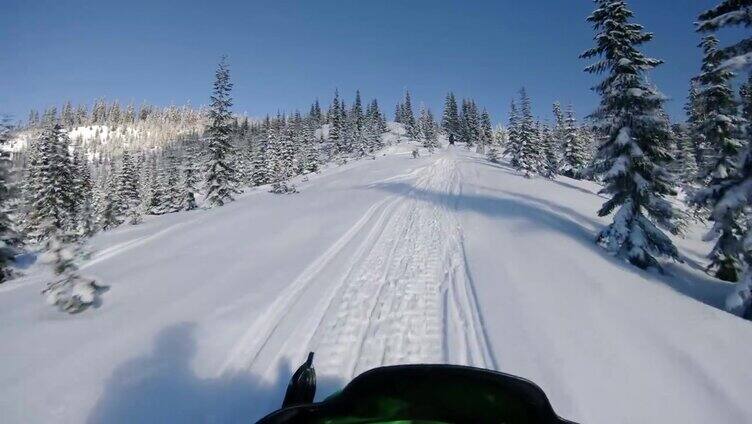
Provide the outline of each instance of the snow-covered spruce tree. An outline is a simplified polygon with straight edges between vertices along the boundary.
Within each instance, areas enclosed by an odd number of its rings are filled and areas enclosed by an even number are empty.
[[[693,142],[689,131],[688,124],[676,124],[672,126],[673,138],[675,142],[673,169],[677,179],[684,184],[690,184],[696,180],[698,171]]]
[[[402,124],[404,120],[403,117],[403,106],[401,102],[399,102],[395,105],[394,118],[394,122]]]
[[[77,233],[82,237],[91,237],[96,231],[96,221],[95,216],[93,183],[90,166],[87,158],[83,156],[82,148],[78,147],[74,152],[73,161],[73,173],[75,188],[75,192],[76,210],[74,215],[76,216]]]
[[[496,147],[494,143],[493,136],[493,132],[491,120],[490,116],[485,107],[480,117],[480,137],[479,148],[478,153],[485,154],[487,149],[495,149]],[[498,151],[496,154],[498,155]]]
[[[732,217],[741,215],[743,210],[749,206],[751,198],[750,188],[752,184],[752,154],[748,141],[744,144],[742,160],[737,165],[737,170],[729,171],[727,177],[717,185],[708,189],[713,191],[712,196],[719,199],[714,205],[711,217],[717,227],[719,223]],[[724,0],[716,7],[701,14],[699,18],[698,32],[714,32],[725,27],[741,25],[748,27],[752,25],[751,5],[749,1],[741,0]],[[729,310],[748,319],[752,319],[752,273],[750,269],[752,262],[752,237],[749,230],[751,223],[745,222],[746,232],[741,242],[732,254],[742,251],[744,274],[741,282],[730,297],[727,305]],[[717,65],[717,74],[726,69],[732,70],[749,67],[752,62],[752,38],[748,37],[719,51],[718,55],[724,60]],[[705,114],[713,112],[705,110]],[[718,248],[717,244],[714,251]]]
[[[97,212],[99,217],[99,227],[103,230],[108,230],[116,227],[123,223],[123,219],[120,214],[121,213],[117,187],[118,183],[117,176],[114,166],[114,162],[110,160],[108,168],[104,176],[100,178],[101,184],[99,190],[101,197],[99,201],[99,208]]]
[[[724,58],[717,47],[718,41],[713,35],[705,37],[701,44],[705,53],[701,74],[697,79],[700,84],[700,89],[698,97],[704,111],[703,118],[697,125],[697,129],[702,136],[710,152],[708,156],[710,167],[701,171],[702,179],[706,185],[706,189],[699,190],[692,199],[693,203],[702,206],[708,206],[713,212],[710,219],[714,222],[711,234],[719,238],[709,256],[711,262],[707,269],[715,271],[716,277],[726,281],[738,281],[742,268],[740,245],[744,230],[744,214],[739,210],[728,209],[726,215],[718,214],[715,205],[722,197],[722,188],[728,178],[733,179],[738,171],[738,157],[744,143],[741,139],[744,121],[738,114],[738,105],[734,99],[730,81],[733,77],[732,72],[726,68],[719,67]]]
[[[710,161],[713,157],[707,157],[709,152],[705,138],[700,129],[700,125],[704,120],[704,114],[699,94],[699,83],[695,78],[691,84],[686,105],[684,109],[687,116],[687,128],[689,137],[692,143],[696,162],[698,166],[698,179],[700,176],[700,170],[711,168]]]
[[[423,142],[423,146],[431,152],[438,146],[438,143],[436,131],[436,124],[433,115],[430,110],[423,105],[421,105],[418,125],[419,129],[419,139]]]
[[[469,149],[478,142],[478,138],[479,130],[478,132],[479,119],[477,113],[477,109],[475,105],[471,100],[463,99],[460,118],[460,131],[461,135],[460,140],[466,144]]]
[[[383,144],[381,136],[382,133],[386,132],[386,123],[379,109],[378,103],[376,99],[373,99],[368,108],[366,113],[365,124],[365,135],[369,149],[369,152],[373,152],[383,147]]]
[[[55,276],[53,281],[48,282],[43,292],[49,304],[56,306],[62,311],[70,313],[76,313],[81,312],[89,307],[98,303],[100,294],[105,288],[96,284],[93,279],[81,276],[78,272],[77,261],[82,255],[80,246],[76,240],[75,235],[58,228],[53,219],[48,219],[43,226],[49,229],[49,236],[45,243],[42,261],[51,265]]]
[[[519,146],[519,169],[525,177],[529,178],[538,173],[544,168],[543,163],[543,153],[540,139],[532,113],[531,102],[524,87],[520,91],[520,115],[516,130]]]
[[[747,0],[723,0],[717,6],[700,14],[697,25],[697,30],[702,33],[715,32],[721,29],[741,25],[748,28],[752,25],[752,4]],[[722,49],[719,53],[724,60],[718,64],[720,68],[738,69],[745,68],[749,68],[752,64],[752,38],[744,38],[738,42]]]
[[[361,98],[359,90],[357,90],[355,100],[347,116],[346,129],[346,135],[347,143],[350,147],[349,150],[354,153],[356,157],[362,157],[367,155],[368,149],[364,133],[364,116]]]
[[[404,102],[402,105],[401,117],[401,121],[405,126],[407,133],[408,137],[413,140],[418,138],[418,129],[414,115],[411,102],[411,97],[410,92],[406,89]]]
[[[516,169],[520,169],[521,144],[519,134],[519,116],[516,104],[514,100],[511,100],[508,126],[508,139],[504,151],[505,155],[509,156],[511,165]]]
[[[555,179],[557,174],[559,158],[557,152],[557,144],[554,136],[554,132],[548,124],[545,123],[539,126],[539,135],[543,153],[542,167],[540,173],[545,177],[551,179]]]
[[[713,207],[710,219],[716,223],[722,222],[730,216],[740,216],[749,206],[752,201],[752,147],[749,143],[743,148],[741,163],[737,171],[729,176],[714,188],[714,193],[718,198]],[[727,258],[741,256],[743,273],[740,282],[734,289],[727,301],[727,309],[731,312],[748,319],[752,320],[752,232],[749,227],[752,223],[748,221],[743,223],[743,228],[737,230],[743,235],[738,241],[734,241],[725,247],[730,249],[726,252]],[[733,223],[742,226],[741,222]]]
[[[269,146],[268,156],[270,161],[269,173],[272,178],[272,187],[270,191],[277,194],[297,193],[297,190],[294,185],[288,181],[293,176],[294,158],[294,154],[292,150],[292,136],[291,131],[283,129],[280,135],[274,138],[271,142]]]
[[[124,150],[121,160],[121,164],[117,179],[117,199],[119,203],[118,211],[118,215],[128,220],[131,225],[138,225],[142,220],[141,200],[140,196],[138,176],[135,165],[129,152]]]
[[[348,147],[345,140],[344,127],[345,123],[340,101],[338,90],[335,90],[335,95],[328,112],[329,122],[329,130],[328,139],[333,148],[334,154],[340,155],[348,152]]]
[[[13,277],[13,272],[10,265],[13,263],[17,248],[20,246],[20,236],[16,231],[14,222],[12,220],[9,208],[11,192],[11,186],[10,171],[11,167],[10,154],[6,149],[11,127],[6,117],[0,118],[0,284]]]
[[[190,141],[186,146],[182,165],[183,187],[182,194],[181,209],[188,211],[196,209],[198,206],[196,200],[196,194],[198,193],[199,171],[196,166],[197,160],[197,147],[194,141]]]
[[[206,130],[208,156],[205,165],[205,179],[206,201],[210,207],[221,206],[234,200],[233,196],[239,192],[237,174],[236,170],[232,167],[233,159],[233,151],[231,143],[231,130],[232,116],[230,110],[232,103],[230,93],[233,85],[230,81],[230,76],[225,57],[223,57],[216,71],[213,93],[209,111],[209,119],[210,123]]]
[[[32,233],[28,235],[35,241],[45,241],[57,230],[66,231],[75,223],[75,217],[72,213],[75,209],[75,187],[73,177],[72,163],[69,153],[70,140],[60,124],[53,124],[48,126],[43,130],[37,143],[36,151],[35,169],[32,174],[36,181],[32,185],[36,191],[30,195],[31,204],[28,209],[30,226]]]
[[[741,86],[739,90],[739,94],[741,106],[742,116],[747,122],[752,122],[752,71],[748,75],[747,81],[743,84]],[[749,126],[748,129],[749,132]]]
[[[588,165],[589,157],[586,144],[578,127],[572,105],[568,105],[565,114],[563,130],[563,152],[561,164],[559,165],[561,175],[576,179],[580,179]]]
[[[644,32],[641,25],[629,22],[633,15],[623,0],[596,0],[597,8],[587,19],[597,32],[595,38],[596,46],[583,53],[582,58],[600,58],[597,62],[587,67],[586,72],[594,74],[607,73],[606,78],[594,88],[601,96],[600,106],[591,116],[604,139],[598,150],[593,170],[602,177],[604,185],[602,192],[612,196],[598,212],[599,216],[606,216],[617,210],[613,222],[599,234],[597,241],[610,252],[641,268],[662,269],[655,256],[665,256],[678,260],[678,252],[672,241],[653,222],[673,232],[677,231],[675,210],[665,196],[674,195],[673,182],[664,166],[668,162],[669,124],[665,120],[662,108],[665,97],[645,81],[645,73],[659,65],[661,61],[644,56],[636,47],[652,39],[652,34]]]
[[[452,92],[449,92],[446,97],[444,106],[444,110],[442,118],[442,129],[448,140],[456,142],[461,138],[460,130],[460,124],[458,108],[455,96]]]

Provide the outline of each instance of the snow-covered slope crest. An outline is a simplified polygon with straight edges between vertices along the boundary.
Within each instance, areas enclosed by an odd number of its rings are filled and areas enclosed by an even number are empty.
[[[490,163],[460,147],[413,159],[406,145],[370,160],[356,161],[295,182],[301,193],[281,197],[262,190],[251,190],[226,207],[149,218],[144,224],[101,233],[91,240],[92,258],[81,270],[110,286],[100,307],[75,316],[63,315],[46,306],[39,293],[44,281],[44,270],[31,268],[26,278],[0,286],[0,384],[0,408],[7,423],[250,422],[278,406],[291,372],[314,349],[319,373],[319,398],[328,395],[363,370],[388,363],[439,362],[484,366],[527,377],[545,389],[559,415],[584,423],[752,423],[752,407],[746,394],[752,385],[752,368],[744,366],[752,355],[752,325],[719,309],[730,287],[705,275],[701,269],[708,246],[699,239],[703,228],[693,228],[686,240],[676,240],[687,263],[666,266],[670,275],[648,274],[606,255],[592,240],[606,221],[594,216],[602,200],[594,184],[561,178],[555,181],[524,178],[506,166]]]

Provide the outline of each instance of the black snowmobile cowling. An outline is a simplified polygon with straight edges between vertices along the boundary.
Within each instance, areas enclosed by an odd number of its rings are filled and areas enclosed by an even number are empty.
[[[557,416],[543,390],[530,381],[503,373],[478,368],[450,365],[402,365],[377,368],[359,375],[343,389],[320,403],[300,403],[292,406],[289,400],[303,397],[312,399],[315,388],[315,379],[312,388],[310,377],[312,368],[307,361],[295,374],[308,376],[304,381],[293,379],[288,388],[283,408],[274,412],[257,422],[257,424],[326,424],[397,423],[454,424],[467,423],[540,424],[575,424]],[[297,390],[305,396],[296,395]]]

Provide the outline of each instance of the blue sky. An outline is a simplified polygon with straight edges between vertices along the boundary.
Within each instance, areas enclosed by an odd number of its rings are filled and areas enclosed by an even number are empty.
[[[471,97],[491,112],[494,121],[506,120],[509,101],[524,84],[533,99],[536,115],[548,119],[552,101],[572,102],[580,116],[591,112],[598,99],[589,89],[596,80],[582,71],[586,64],[577,55],[592,45],[592,31],[585,19],[594,6],[589,0],[556,0],[526,1],[509,0],[311,1],[135,0],[129,1],[3,0],[0,10],[0,111],[24,120],[31,108],[41,109],[68,100],[90,104],[97,97],[160,104],[207,104],[214,69],[221,54],[228,54],[234,84],[235,112],[258,116],[280,110],[307,109],[314,97],[328,104],[336,86],[349,103],[358,87],[365,98],[377,97],[390,116],[405,87],[412,91],[415,106],[423,102],[439,113],[447,90],[452,90],[460,97]],[[697,72],[701,58],[692,24],[698,12],[714,5],[718,0],[631,0],[636,19],[657,37],[645,49],[648,53],[667,62],[650,76],[663,92],[673,99],[667,106],[672,116],[681,117],[689,79]]]

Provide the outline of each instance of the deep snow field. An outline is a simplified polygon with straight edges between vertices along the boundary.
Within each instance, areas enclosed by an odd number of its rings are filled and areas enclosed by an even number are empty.
[[[667,265],[668,275],[644,272],[611,257],[593,243],[596,233],[608,220],[595,217],[602,201],[596,184],[559,177],[556,181],[523,178],[504,164],[494,164],[458,145],[413,160],[405,143],[375,158],[332,167],[306,181],[296,178],[299,195],[272,195],[263,188],[249,191],[226,207],[147,218],[146,223],[98,234],[90,241],[92,256],[81,271],[110,286],[100,307],[71,317],[46,305],[41,295],[46,270],[31,264],[25,277],[0,286],[0,419],[4,423],[80,423],[251,422],[278,407],[291,372],[314,350],[321,399],[362,371],[384,364],[439,362],[465,364],[495,369],[529,378],[545,390],[559,416],[585,423],[752,423],[752,366],[752,324],[720,310],[730,286],[711,279],[702,270],[709,245],[699,240],[703,228],[691,228],[685,239],[676,239],[686,263]]]

